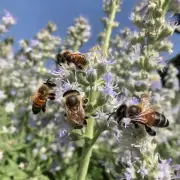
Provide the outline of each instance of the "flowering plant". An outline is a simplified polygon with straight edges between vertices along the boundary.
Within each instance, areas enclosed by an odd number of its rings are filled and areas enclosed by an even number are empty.
[[[74,179],[82,180],[93,179],[180,179],[180,170],[179,165],[180,161],[179,146],[179,106],[180,102],[179,83],[177,76],[178,70],[171,63],[163,84],[158,71],[162,71],[167,65],[160,52],[172,53],[173,44],[168,40],[168,36],[172,35],[177,25],[166,18],[166,13],[179,13],[180,3],[176,0],[154,0],[144,1],[136,6],[132,12],[131,19],[138,30],[134,32],[127,28],[122,30],[111,38],[112,29],[119,26],[115,19],[116,13],[120,11],[120,0],[104,0],[103,9],[107,17],[103,18],[104,32],[100,33],[97,45],[85,53],[76,52],[89,40],[91,28],[84,16],[76,18],[73,25],[68,29],[66,37],[62,40],[58,37],[53,35],[56,29],[55,23],[49,22],[46,27],[36,34],[32,40],[20,40],[20,48],[17,52],[13,52],[13,37],[6,37],[0,41],[0,111],[2,115],[0,119],[0,131],[1,135],[0,148],[0,178],[5,179]],[[132,119],[125,110],[125,116],[120,109],[121,105],[140,107],[148,105],[158,112],[165,122],[171,125],[162,129],[157,128],[157,135],[152,137],[145,130],[145,122],[133,122],[140,119]],[[35,115],[31,112],[32,104],[26,102],[29,98],[46,79],[51,79],[56,85],[55,89],[56,99],[52,101],[47,101],[47,112]],[[75,118],[68,119],[66,93],[71,90],[75,90],[85,106],[79,107],[85,115],[86,124],[80,129],[68,122]],[[2,36],[17,20],[6,10],[0,25],[0,32]],[[57,56],[59,51],[68,49],[74,51],[70,64],[65,56],[65,62],[57,63]],[[53,59],[53,69],[49,70],[43,66],[46,59]],[[75,62],[79,61],[79,56],[86,61],[86,65],[80,69]],[[148,103],[142,100],[142,95],[148,96]],[[162,119],[157,120],[161,124]]]

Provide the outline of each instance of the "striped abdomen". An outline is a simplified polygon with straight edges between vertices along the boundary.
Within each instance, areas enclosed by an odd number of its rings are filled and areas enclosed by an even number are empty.
[[[77,68],[82,69],[83,69],[83,68],[86,64],[87,63],[85,57],[81,54],[75,53],[71,53],[73,54],[69,54],[65,57],[67,58],[67,63],[74,63]]]
[[[65,63],[65,62],[69,65],[71,63],[73,63],[77,68],[82,69],[83,69],[83,68],[87,63],[86,57],[83,54],[79,53],[72,53],[72,52],[68,50],[65,50],[61,51],[61,52],[57,54],[56,59],[57,64],[61,65],[61,63]]]
[[[147,120],[147,125],[157,127],[165,127],[169,126],[169,122],[163,114],[156,112],[152,112],[147,114],[146,113],[145,117]]]
[[[41,110],[41,108],[44,112],[46,110],[43,110],[44,105],[45,107],[46,99],[43,99],[38,96],[40,95],[38,95],[34,98],[32,106],[32,110],[34,114],[38,114]]]

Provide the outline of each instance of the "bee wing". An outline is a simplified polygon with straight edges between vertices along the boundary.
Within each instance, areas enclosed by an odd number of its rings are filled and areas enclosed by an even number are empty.
[[[68,120],[72,121],[77,124],[79,125],[83,125],[84,119],[84,110],[78,106],[76,110],[73,110],[67,107],[66,109],[67,115]]]
[[[149,96],[146,94],[142,94],[141,96],[141,100],[139,106],[141,107],[142,111],[142,112],[149,111],[147,110],[151,109],[151,104],[149,100]]]
[[[137,122],[143,124],[147,124],[149,122],[148,115],[154,111],[150,108],[146,108],[148,109],[144,109],[144,111],[143,111],[137,115],[132,117],[131,120],[133,122]]]
[[[73,55],[86,56],[82,53],[76,52],[77,53],[72,53],[72,55]]]
[[[28,106],[31,101],[32,103],[32,96],[31,96],[26,100],[24,101],[26,106]]]

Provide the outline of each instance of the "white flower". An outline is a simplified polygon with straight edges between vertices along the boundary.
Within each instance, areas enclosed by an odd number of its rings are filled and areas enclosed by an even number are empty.
[[[0,100],[2,100],[6,98],[7,97],[4,92],[5,91],[0,90]]]
[[[0,24],[0,33],[4,33],[7,32],[6,26],[2,24]]]
[[[20,169],[24,169],[25,164],[21,162],[18,166]]]
[[[4,133],[8,133],[8,128],[5,126],[2,127],[2,132]]]
[[[10,131],[12,134],[16,132],[16,128],[13,126],[11,126],[10,129]]]
[[[33,155],[36,156],[38,153],[38,149],[36,148],[32,150]]]
[[[46,148],[44,147],[43,146],[40,150],[41,153],[45,153],[46,152]]]
[[[8,112],[14,112],[15,106],[16,105],[12,102],[7,102],[9,103],[6,103],[5,107],[5,111]]]
[[[6,25],[11,25],[16,24],[16,21],[14,17],[6,10],[4,10],[5,14],[6,15],[2,18],[2,22]]]
[[[3,153],[4,152],[0,151],[0,161],[3,157]]]
[[[43,153],[40,157],[42,161],[43,161],[47,160],[47,156],[44,154]]]
[[[25,40],[24,41],[23,39],[19,41],[19,44],[21,48],[26,49],[28,46]]]
[[[4,59],[0,58],[0,69],[3,69],[8,67],[9,66],[8,62]]]

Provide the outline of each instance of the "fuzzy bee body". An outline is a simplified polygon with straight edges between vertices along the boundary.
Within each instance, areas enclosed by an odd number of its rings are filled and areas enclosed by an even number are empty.
[[[138,116],[139,119],[135,120],[137,122],[143,123],[149,126],[160,127],[167,127],[169,125],[169,121],[166,119],[164,115],[158,112],[154,111],[149,111],[151,112],[147,112],[147,114],[142,115],[144,114]]]
[[[79,53],[72,53],[72,52],[68,50],[64,50],[57,54],[56,59],[57,64],[61,65],[63,63],[67,63],[69,66],[72,62],[78,69],[83,69],[84,67],[85,65],[86,67],[87,62],[86,58],[83,54]]]
[[[41,110],[44,112],[46,111],[46,103],[48,99],[53,100],[55,99],[55,95],[52,91],[51,93],[52,88],[56,86],[56,85],[49,80],[47,80],[44,84],[40,86],[36,93],[30,97],[32,101],[32,111],[34,114],[38,114]]]
[[[156,132],[151,128],[152,126],[162,128],[160,127],[165,127],[169,126],[169,122],[164,115],[156,111],[152,108],[151,108],[147,98],[145,99],[142,98],[141,103],[138,105],[134,105],[128,106],[124,104],[123,104],[120,106],[118,108],[115,112],[110,115],[108,119],[110,118],[113,114],[115,119],[119,124],[123,118],[130,118],[131,122],[135,124],[136,126],[139,122],[139,124],[143,124],[147,133],[152,136],[156,136]]]
[[[41,110],[44,112],[46,111],[45,105],[47,100],[47,98],[42,98],[40,93],[36,93],[38,94],[34,95],[32,107],[32,111],[34,114],[38,114]]]
[[[67,119],[76,129],[80,129],[83,128],[84,125],[88,123],[86,121],[85,118],[85,112],[83,107],[84,101],[82,96],[78,91],[74,90],[69,90],[63,94],[65,105],[65,115]]]

